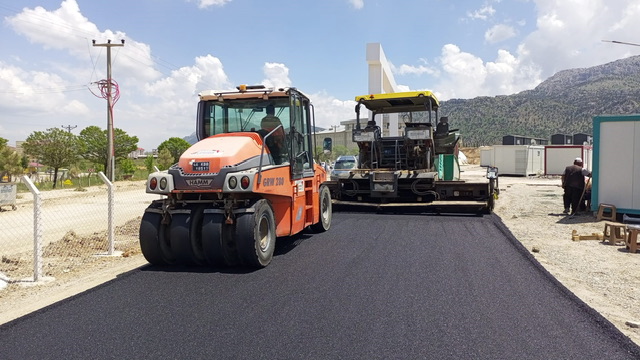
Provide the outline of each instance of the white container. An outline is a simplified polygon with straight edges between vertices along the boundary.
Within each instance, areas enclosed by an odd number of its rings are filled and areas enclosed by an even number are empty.
[[[494,152],[493,147],[489,146],[484,146],[480,147],[480,166],[485,167],[494,166]]]
[[[596,211],[600,203],[615,205],[618,213],[640,214],[640,115],[611,115],[609,116],[597,116],[593,118],[594,143],[593,148],[593,171],[592,210]]]
[[[2,206],[11,206],[13,210],[17,210],[16,203],[17,184],[13,183],[0,183],[0,210],[2,210]]]
[[[574,160],[579,157],[583,159],[584,167],[589,170],[592,170],[592,146],[574,145],[547,145],[545,148],[545,169],[544,173],[547,175],[562,175],[566,167],[573,164]]]
[[[524,176],[542,174],[544,173],[544,146],[532,145],[493,145],[494,156],[494,166],[498,167],[498,171],[500,175],[509,175]]]

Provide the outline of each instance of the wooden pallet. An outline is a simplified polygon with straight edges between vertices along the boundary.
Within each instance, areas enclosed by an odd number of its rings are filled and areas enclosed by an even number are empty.
[[[572,241],[591,240],[596,240],[603,241],[604,239],[604,234],[602,233],[593,233],[590,235],[578,235],[578,234],[577,230],[573,230],[572,233]]]

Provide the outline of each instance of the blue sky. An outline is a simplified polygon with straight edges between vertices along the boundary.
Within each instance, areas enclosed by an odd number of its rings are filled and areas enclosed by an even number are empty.
[[[125,46],[112,48],[112,77],[119,83],[120,97],[114,108],[114,125],[140,138],[139,146],[150,151],[171,136],[183,137],[193,133],[198,91],[209,89],[230,89],[241,83],[297,87],[309,95],[316,106],[316,123],[324,128],[354,117],[354,97],[368,93],[366,43],[380,43],[401,90],[432,90],[441,100],[511,94],[530,89],[560,70],[593,66],[640,54],[640,48],[603,42],[602,39],[640,43],[640,2],[633,0],[488,0],[484,1],[410,0],[114,0],[108,2],[91,0],[0,0],[0,135],[13,145],[33,132],[66,125],[77,126],[75,133],[92,124],[106,129],[106,101],[91,94],[98,91],[95,82],[106,78],[106,48],[92,46],[91,39],[100,42],[125,40]]]

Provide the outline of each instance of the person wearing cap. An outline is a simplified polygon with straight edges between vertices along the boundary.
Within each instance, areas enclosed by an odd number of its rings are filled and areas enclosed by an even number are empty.
[[[561,177],[562,183],[562,187],[564,190],[563,198],[564,208],[564,214],[571,212],[572,215],[576,214],[580,207],[580,203],[585,189],[585,176],[591,176],[591,172],[583,168],[583,159],[578,157],[574,161],[572,165],[566,167]]]
[[[286,161],[284,158],[286,149],[284,143],[284,130],[281,126],[279,129],[267,138],[266,143],[274,160],[275,164],[280,164]],[[259,132],[263,138],[270,132],[282,124],[279,118],[275,114],[275,106],[270,104],[266,106],[266,114],[261,121],[261,130]]]

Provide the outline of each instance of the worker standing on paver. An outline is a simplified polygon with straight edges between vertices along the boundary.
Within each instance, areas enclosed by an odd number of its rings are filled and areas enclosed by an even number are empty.
[[[562,187],[564,190],[563,199],[564,205],[564,209],[563,213],[568,214],[570,211],[572,216],[579,210],[581,199],[583,196],[585,188],[585,176],[591,176],[591,172],[588,170],[583,168],[583,160],[579,157],[574,160],[573,165],[567,166],[564,171],[561,178],[562,180]]]

